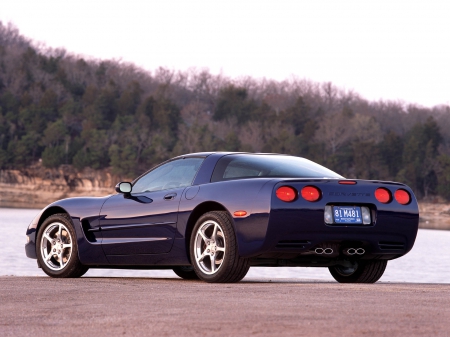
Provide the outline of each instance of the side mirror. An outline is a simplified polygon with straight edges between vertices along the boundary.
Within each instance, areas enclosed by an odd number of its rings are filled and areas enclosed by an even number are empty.
[[[128,194],[131,193],[132,189],[132,184],[129,182],[119,182],[115,187],[116,192],[124,194]]]

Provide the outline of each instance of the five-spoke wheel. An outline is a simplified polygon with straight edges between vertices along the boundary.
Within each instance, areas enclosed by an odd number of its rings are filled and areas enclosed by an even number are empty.
[[[67,214],[59,213],[61,214],[55,214],[47,218],[39,228],[37,240],[37,256],[41,267],[46,274],[53,277],[79,277],[87,272],[88,267],[82,265],[78,257],[78,249],[76,239],[76,234],[70,218]]]
[[[209,282],[238,282],[245,276],[249,268],[249,260],[239,256],[235,232],[230,218],[227,212],[221,211],[214,211],[205,214],[199,218],[192,232],[190,243],[190,254],[191,262],[198,277],[203,280]]]
[[[72,253],[72,238],[67,227],[62,222],[53,222],[46,227],[41,237],[40,248],[43,261],[47,267],[56,271],[61,270],[69,263]]]
[[[195,261],[201,269],[203,273],[210,275],[214,274],[219,270],[223,263],[226,252],[226,243],[222,227],[215,221],[211,220],[207,220],[197,229],[194,246]]]

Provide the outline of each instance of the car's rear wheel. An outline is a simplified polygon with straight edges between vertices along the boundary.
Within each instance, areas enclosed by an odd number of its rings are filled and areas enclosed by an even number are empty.
[[[250,268],[248,259],[240,258],[235,233],[231,221],[227,212],[221,211],[214,211],[205,214],[199,218],[192,232],[190,243],[190,257],[195,271],[199,278],[207,282],[216,283],[228,283],[237,282],[244,278]]]
[[[52,215],[45,220],[38,231],[37,242],[37,257],[43,271],[49,276],[59,278],[70,278],[81,277],[90,269],[86,266],[82,265],[78,257],[78,249],[75,231],[69,216],[63,213]]]
[[[181,278],[188,280],[198,280],[198,277],[193,267],[191,266],[179,266],[173,268],[174,273]]]
[[[334,279],[340,283],[374,283],[379,280],[382,276],[386,268],[387,264],[387,260],[373,260],[375,261],[361,262],[355,262],[349,265],[345,266],[338,265],[330,267],[329,266],[329,270]]]

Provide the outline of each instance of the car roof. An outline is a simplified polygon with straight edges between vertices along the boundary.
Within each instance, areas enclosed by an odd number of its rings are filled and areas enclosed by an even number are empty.
[[[190,157],[205,157],[209,156],[213,154],[222,154],[223,156],[230,155],[238,154],[257,155],[276,155],[293,156],[288,154],[270,153],[261,153],[245,152],[241,152],[221,151],[215,151],[213,152],[201,152],[185,154],[173,158],[171,159]]]

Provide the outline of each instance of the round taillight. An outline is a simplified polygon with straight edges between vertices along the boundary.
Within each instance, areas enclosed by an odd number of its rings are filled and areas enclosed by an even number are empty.
[[[301,193],[302,197],[306,200],[312,202],[316,201],[320,199],[321,193],[319,189],[313,186],[304,186],[306,187],[302,188]]]
[[[375,192],[375,197],[379,202],[384,203],[389,203],[391,200],[391,195],[390,191],[385,188],[378,188]]]
[[[294,188],[286,186],[281,186],[283,187],[279,187],[276,191],[276,196],[281,200],[286,202],[290,202],[294,200],[297,196],[297,192]]]
[[[408,204],[411,200],[410,194],[405,190],[401,189],[398,189],[394,194],[394,196],[397,202],[403,205],[404,205]]]

